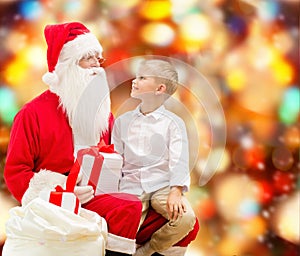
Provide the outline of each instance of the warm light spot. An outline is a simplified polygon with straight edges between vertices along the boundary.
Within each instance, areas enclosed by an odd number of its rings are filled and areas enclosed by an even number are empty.
[[[144,2],[140,10],[140,14],[145,18],[151,20],[160,20],[169,17],[171,14],[171,2],[166,0],[154,0],[150,1],[144,1]]]

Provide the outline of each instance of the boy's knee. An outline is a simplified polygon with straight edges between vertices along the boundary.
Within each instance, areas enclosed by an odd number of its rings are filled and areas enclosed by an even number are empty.
[[[180,229],[185,229],[187,233],[188,232],[193,229],[194,226],[196,221],[196,217],[193,212],[186,212],[188,213],[184,213],[182,217],[181,217],[177,220],[171,224],[171,223],[169,224],[176,226],[180,226]]]
[[[184,226],[185,224],[188,228],[189,227],[190,230],[192,230],[194,226],[196,221],[196,217],[194,213],[192,212],[190,212],[186,214],[183,214],[182,219],[183,217]]]

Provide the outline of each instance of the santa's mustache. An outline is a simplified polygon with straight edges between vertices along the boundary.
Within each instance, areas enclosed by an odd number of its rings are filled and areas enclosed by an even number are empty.
[[[92,140],[94,144],[98,142],[94,141],[99,137],[99,135],[107,130],[108,126],[108,121],[110,110],[110,103],[109,90],[104,69],[100,67],[97,67],[86,69],[74,65],[63,72],[61,70],[61,82],[55,89],[55,93],[60,97],[60,104],[67,116],[71,127],[78,137],[84,138],[79,141],[88,141],[89,145]],[[89,85],[93,84],[96,80],[98,86],[88,99],[82,100],[82,96],[85,95],[86,89],[90,88]],[[92,108],[98,104],[100,105],[98,113],[92,116]],[[100,99],[92,96],[101,94],[106,91],[105,95]],[[78,117],[78,113],[80,113],[80,122],[73,122]],[[91,128],[91,122],[93,118],[94,124]]]

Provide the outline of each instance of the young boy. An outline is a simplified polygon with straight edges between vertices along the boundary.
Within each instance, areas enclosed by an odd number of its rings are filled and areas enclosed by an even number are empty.
[[[144,256],[151,255],[156,252],[162,253],[184,237],[192,230],[196,220],[193,210],[183,193],[187,191],[190,185],[188,142],[185,125],[181,119],[173,113],[165,109],[164,104],[165,100],[176,91],[178,82],[178,75],[175,69],[169,62],[161,60],[146,60],[140,64],[136,77],[132,83],[131,97],[140,99],[141,103],[135,110],[127,112],[115,120],[112,137],[115,148],[124,158],[120,187],[121,191],[137,195],[143,203],[141,224],[143,222],[150,204],[159,213],[169,221],[153,234],[150,241],[137,249],[135,256]],[[184,250],[181,255],[185,254]]]

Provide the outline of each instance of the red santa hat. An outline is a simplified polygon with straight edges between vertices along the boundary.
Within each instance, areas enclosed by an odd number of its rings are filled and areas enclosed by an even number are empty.
[[[102,53],[103,49],[98,40],[84,25],[78,22],[72,22],[68,23],[59,24],[51,25],[46,25],[44,32],[45,38],[48,46],[47,53],[48,72],[43,76],[43,80],[46,84],[53,85],[57,83],[58,79],[57,75],[55,73],[55,68],[59,62],[63,62],[67,60],[78,60],[82,57],[89,52],[97,52]]]

